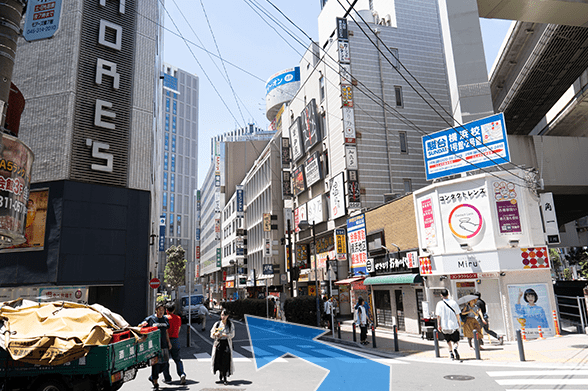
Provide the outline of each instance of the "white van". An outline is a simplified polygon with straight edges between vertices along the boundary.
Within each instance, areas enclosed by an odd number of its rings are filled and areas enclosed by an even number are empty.
[[[199,324],[200,320],[198,316],[198,312],[201,306],[204,305],[204,295],[200,294],[194,294],[190,296],[181,296],[180,309],[179,315],[183,320],[187,320],[190,312],[191,312],[191,317],[193,321],[196,320]]]

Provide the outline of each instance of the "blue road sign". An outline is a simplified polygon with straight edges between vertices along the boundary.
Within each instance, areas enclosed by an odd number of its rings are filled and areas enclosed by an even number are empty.
[[[58,31],[62,4],[62,0],[54,0],[50,1],[44,0],[29,0],[25,16],[25,21],[23,29],[23,38],[29,42],[52,37]]]
[[[359,390],[390,390],[391,368],[361,356],[330,346],[315,339],[321,335],[329,332],[328,330],[277,321],[246,315],[245,317],[256,368],[260,369],[275,360],[287,354],[293,355],[328,370],[328,374],[317,389],[319,391]]]
[[[427,180],[439,178],[501,164],[510,163],[510,158],[504,117],[501,113],[492,116],[471,122],[462,126],[447,129],[427,135],[422,138],[426,175]]]

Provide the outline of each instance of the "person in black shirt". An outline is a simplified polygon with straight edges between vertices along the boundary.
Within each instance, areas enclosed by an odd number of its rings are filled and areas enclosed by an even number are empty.
[[[486,303],[481,298],[481,292],[475,292],[474,295],[478,297],[476,304],[481,311],[483,315],[485,322],[481,320],[479,322],[487,334],[491,335],[493,337],[499,341],[499,345],[503,345],[504,340],[504,336],[498,336],[497,333],[489,329],[488,315],[486,308]]]
[[[157,327],[160,332],[160,344],[161,350],[159,354],[159,358],[158,363],[152,366],[152,373],[148,380],[153,384],[154,389],[159,390],[158,377],[169,360],[169,350],[172,347],[168,332],[170,326],[168,320],[165,316],[165,305],[159,302],[156,306],[156,313],[147,317],[138,327]]]

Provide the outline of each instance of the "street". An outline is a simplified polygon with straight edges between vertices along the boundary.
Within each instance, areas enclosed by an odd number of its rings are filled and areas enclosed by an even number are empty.
[[[161,390],[209,390],[224,389],[261,391],[270,390],[295,390],[299,391],[356,389],[349,384],[350,379],[360,377],[367,387],[372,380],[368,369],[361,372],[351,369],[343,376],[328,383],[326,379],[329,372],[326,368],[329,360],[339,360],[339,366],[351,364],[351,368],[355,368],[366,359],[374,365],[382,364],[390,368],[390,390],[465,390],[479,389],[500,391],[522,389],[544,390],[561,389],[572,391],[584,389],[588,386],[588,371],[575,366],[564,368],[538,363],[513,364],[506,366],[471,360],[452,361],[448,359],[426,360],[407,357],[399,358],[387,358],[334,346],[343,355],[329,358],[327,349],[315,349],[318,358],[318,364],[308,357],[301,359],[290,354],[274,360],[257,371],[246,326],[241,322],[236,322],[236,335],[234,340],[235,374],[229,378],[229,385],[217,384],[218,378],[211,373],[210,353],[213,341],[209,338],[209,330],[218,318],[214,315],[214,320],[208,320],[206,332],[201,332],[198,324],[193,325],[192,348],[186,348],[186,334],[182,334],[182,356],[188,383],[182,387],[175,372],[175,364],[170,361],[170,369],[173,379],[171,384],[164,384],[161,374],[159,381]],[[138,371],[137,378],[121,387],[125,391],[144,390],[149,386],[150,367]],[[347,353],[351,354],[356,358],[350,358]]]

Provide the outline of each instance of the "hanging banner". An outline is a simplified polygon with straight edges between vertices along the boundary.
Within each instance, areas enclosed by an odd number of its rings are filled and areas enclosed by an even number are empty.
[[[159,226],[159,251],[161,252],[165,251],[165,244],[166,224],[166,219],[164,215],[160,215]]]

